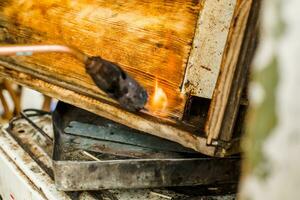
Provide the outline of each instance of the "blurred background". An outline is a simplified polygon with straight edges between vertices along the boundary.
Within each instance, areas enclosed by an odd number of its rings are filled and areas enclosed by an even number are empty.
[[[55,106],[57,101],[50,98],[36,91],[16,84],[8,80],[1,79],[0,82],[0,90],[1,88],[0,96],[0,102],[1,100],[0,109],[0,116],[1,114],[0,121],[1,123],[5,123],[14,116],[19,114],[20,111],[24,109],[31,108],[41,109],[47,111],[53,110]]]

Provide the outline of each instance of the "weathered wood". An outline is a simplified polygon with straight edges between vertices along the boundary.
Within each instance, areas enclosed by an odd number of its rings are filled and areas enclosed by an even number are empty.
[[[236,0],[206,0],[204,6],[204,8],[199,17],[193,45],[187,66],[185,78],[182,88],[184,92],[189,93],[194,96],[202,97],[211,99],[216,83],[218,77],[224,51],[226,44],[230,26],[235,8],[236,4]]]
[[[211,143],[213,139],[218,139],[225,114],[226,108],[229,102],[229,98],[236,70],[241,48],[245,33],[246,26],[248,21],[248,17],[252,6],[252,0],[238,0],[236,6],[233,19],[227,41],[227,45],[224,53],[221,67],[220,72],[214,92],[208,115],[207,120],[205,127],[205,131],[207,135],[208,139],[208,144],[212,144]],[[228,115],[235,114],[233,113],[228,113]]]
[[[72,45],[90,55],[99,55],[104,58],[119,64],[147,88],[150,95],[154,92],[155,80],[158,79],[158,83],[166,92],[168,99],[168,108],[165,115],[172,117],[181,117],[185,101],[180,92],[180,88],[184,75],[185,68],[193,40],[197,19],[202,7],[202,1],[187,1],[177,0],[168,2],[159,0],[153,1],[103,1],[82,0],[76,1],[50,1],[46,0],[30,1],[6,0],[0,4],[0,26],[4,27],[9,38],[8,42],[29,43],[56,43]],[[81,65],[66,55],[37,55],[33,57],[21,58],[15,58],[15,61],[31,69],[35,72],[54,77],[67,83],[83,88],[90,95],[96,98],[102,98],[103,94],[95,86],[89,77],[85,74],[84,69]]]
[[[51,1],[43,0],[38,2],[32,1],[21,2],[14,0],[6,0],[0,4],[0,23],[5,29],[8,38],[5,42],[40,43],[62,43],[72,45],[82,50],[89,55],[100,55],[109,60],[117,62],[128,71],[145,86],[151,95],[154,91],[155,80],[158,79],[159,84],[167,94],[169,104],[165,116],[181,118],[184,109],[185,99],[179,88],[183,85],[183,93],[190,93],[196,96],[211,98],[219,71],[226,40],[228,34],[236,0],[184,1],[177,0],[168,3],[161,1],[146,1],[142,2],[134,1],[117,3],[101,1],[94,2],[86,0],[62,3],[58,1]],[[33,58],[16,59],[37,72],[63,79],[66,82],[87,88],[86,92],[98,98],[102,98],[103,94],[94,86],[89,77],[84,74],[83,68],[67,56],[55,55],[40,55]],[[190,61],[185,75],[187,60]],[[190,53],[192,41],[194,47]],[[197,27],[197,31],[195,35],[195,27]],[[34,67],[30,66],[34,62]]]
[[[225,107],[234,74],[248,16],[252,1],[238,0],[212,0],[204,1],[200,0],[148,1],[103,1],[81,0],[75,1],[45,0],[33,1],[4,0],[0,2],[0,43],[39,44],[64,44],[71,45],[81,50],[88,55],[100,56],[106,59],[117,63],[142,84],[148,91],[150,95],[150,101],[153,96],[156,79],[161,88],[165,91],[168,99],[168,106],[162,117],[155,115],[149,103],[146,108],[149,110],[142,113],[134,114],[121,110],[118,104],[97,88],[86,72],[81,63],[67,55],[58,54],[36,55],[29,57],[0,57],[1,70],[0,74],[55,98],[72,104],[133,128],[164,138],[174,141],[208,155],[214,155],[216,147],[206,146],[206,138],[195,136],[189,128],[178,122],[182,117],[186,100],[185,94],[210,98],[213,90],[214,94],[207,123],[209,139],[217,137],[220,129],[220,124],[224,117]],[[217,78],[220,73],[215,91],[214,89]]]
[[[235,123],[239,109],[239,107],[243,93],[243,89],[245,86],[248,76],[249,72],[249,68],[252,62],[258,41],[258,18],[260,10],[261,1],[257,0],[253,0],[253,4],[251,10],[243,43],[240,54],[238,63],[237,64],[237,68],[234,75],[233,82],[231,85],[229,98],[227,104],[224,117],[220,131],[219,139],[223,141],[230,141],[232,138],[233,131]]]
[[[24,72],[20,72],[20,69],[16,69],[16,66],[0,61],[0,76],[2,76],[12,80],[20,84],[27,86],[44,94],[56,98],[60,100],[79,107],[83,107],[87,110],[94,113],[130,127],[160,137],[176,142],[184,146],[195,150],[204,154],[213,156],[215,151],[215,147],[209,146],[206,145],[206,138],[199,137],[189,132],[173,126],[167,123],[148,116],[141,113],[138,115],[119,109],[112,105],[89,97],[50,83],[44,81],[36,78]]]

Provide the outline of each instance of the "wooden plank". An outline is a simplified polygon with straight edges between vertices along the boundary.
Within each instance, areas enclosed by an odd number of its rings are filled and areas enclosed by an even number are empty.
[[[6,62],[0,61],[0,76],[2,76],[12,80],[18,83],[29,87],[40,92],[57,99],[84,109],[122,124],[125,124],[129,127],[149,133],[153,135],[173,141],[207,155],[214,156],[215,147],[209,146],[206,145],[206,138],[199,137],[189,132],[176,127],[155,118],[147,116],[142,113],[138,114],[131,113],[117,108],[114,106],[96,99],[83,95],[48,82],[46,82],[27,73],[21,71],[20,66],[10,64]]]
[[[258,34],[259,30],[258,23],[258,19],[260,8],[261,2],[258,0],[253,0],[253,4],[250,15],[246,30],[242,48],[236,70],[234,75],[233,82],[230,89],[230,93],[228,101],[225,112],[224,118],[222,122],[222,126],[221,126],[219,139],[223,141],[231,141],[234,127],[237,117],[241,100],[243,94],[243,90],[245,87],[248,77],[249,72],[249,68],[253,59],[256,48],[258,41]]]
[[[207,98],[212,98],[213,93],[217,80],[228,35],[232,19],[236,4],[236,0],[207,0],[204,5],[203,10],[200,14],[198,21],[193,45],[187,66],[185,78],[182,88],[183,92],[190,93],[190,95]]]
[[[67,1],[55,0],[34,0],[28,1],[6,0],[0,2],[0,26],[4,29],[9,39],[0,42],[27,43],[55,43],[72,45],[89,55],[98,55],[108,60],[118,63],[144,86],[152,96],[154,91],[155,81],[157,79],[160,87],[164,89],[168,98],[168,107],[164,114],[170,118],[176,118],[181,117],[184,107],[185,100],[180,91],[184,73],[194,35],[197,20],[202,7],[202,0],[177,0],[171,1],[153,0],[112,1],[100,0],[96,1],[90,0]],[[47,76],[55,77],[57,81],[63,81],[68,84],[79,88],[94,98],[103,98],[103,95],[85,73],[83,67],[73,59],[66,55],[53,54],[51,55],[37,55],[33,57],[19,58],[14,58],[14,63],[18,63],[31,69],[33,73],[37,73]]]
[[[203,97],[210,98],[218,75],[221,71],[214,94],[211,107],[206,130],[210,139],[215,137],[211,133],[219,133],[221,122],[225,111],[223,98],[228,101],[229,92],[228,88],[232,81],[245,27],[244,21],[248,18],[247,14],[252,1],[234,0],[211,0],[207,1],[195,0],[182,0],[166,1],[160,0],[126,1],[82,0],[72,1],[50,0],[28,1],[6,0],[0,2],[0,42],[5,43],[37,44],[46,43],[69,44],[81,50],[88,55],[99,56],[117,63],[142,84],[148,91],[150,95],[150,102],[153,96],[156,80],[161,88],[166,92],[168,99],[168,106],[164,113],[163,117],[156,115],[150,103],[147,106],[148,112],[132,114],[119,108],[117,103],[113,101],[97,88],[85,71],[81,63],[67,55],[56,54],[36,55],[29,57],[0,57],[1,69],[1,74],[48,95],[90,111],[115,121],[145,132],[174,141],[208,155],[214,155],[215,147],[207,146],[205,138],[195,136],[188,128],[178,121],[182,116],[186,99],[182,92]],[[212,71],[207,70],[207,66],[211,67]],[[189,66],[185,74],[187,62]],[[190,84],[189,78],[195,84]],[[185,76],[185,85],[182,84]]]
[[[205,127],[205,131],[208,137],[208,144],[212,144],[211,143],[213,139],[218,139],[223,121],[226,114],[233,114],[231,113],[225,113],[227,106],[229,102],[232,85],[234,83],[235,73],[237,69],[237,65],[240,54],[240,52],[244,38],[249,15],[252,5],[253,0],[238,0],[236,6],[233,20],[231,24],[231,30],[228,37],[227,41],[227,45],[224,53],[221,67],[220,72],[214,92],[208,115],[207,120]],[[242,89],[242,86],[237,86]],[[239,104],[235,105],[238,106]]]

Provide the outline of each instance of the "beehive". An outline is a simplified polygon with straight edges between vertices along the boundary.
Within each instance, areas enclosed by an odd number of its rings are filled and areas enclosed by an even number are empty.
[[[237,114],[249,60],[245,55],[250,55],[253,51],[258,3],[253,0],[174,0],[170,1],[156,0],[107,1],[101,0],[96,1],[88,0],[67,1],[57,0],[31,0],[27,1],[11,0],[1,0],[0,5],[0,41],[4,44],[65,44],[73,46],[92,56],[100,56],[106,59],[117,63],[136,79],[147,89],[150,98],[146,110],[140,113],[132,113],[122,110],[119,106],[96,87],[82,65],[70,56],[59,54],[42,54],[29,57],[0,57],[0,72],[2,76],[9,78],[58,99],[85,109],[133,128],[164,138],[168,139],[208,155],[216,155],[218,148],[213,145],[215,140],[231,140],[234,124]],[[205,126],[199,126],[185,121],[185,116],[190,105],[189,103],[193,97],[209,100],[209,110],[205,118]],[[157,113],[157,108],[151,104],[156,85],[165,92],[167,99],[167,107]],[[220,138],[221,133],[226,134],[225,138]],[[223,156],[225,151],[222,146]]]

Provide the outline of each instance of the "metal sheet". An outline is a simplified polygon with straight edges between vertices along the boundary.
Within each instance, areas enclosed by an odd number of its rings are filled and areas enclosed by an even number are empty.
[[[137,146],[119,143],[117,142],[98,140],[93,139],[86,137],[78,137],[71,135],[65,135],[61,137],[61,142],[64,143],[64,146],[68,146],[69,150],[71,148],[76,149],[80,149],[88,151],[93,152],[104,154],[110,154],[112,155],[125,157],[132,158],[168,158],[172,157],[176,158],[180,158],[184,157],[184,155],[179,153],[173,152],[167,152],[159,151],[148,148]]]
[[[192,158],[176,158],[172,157],[160,159],[155,158],[141,159],[125,159],[93,161],[89,161],[79,156],[79,150],[83,147],[79,147],[84,143],[80,137],[64,133],[65,128],[73,121],[78,121],[86,124],[90,119],[91,123],[99,125],[103,119],[99,118],[90,118],[88,112],[60,103],[53,115],[54,137],[55,135],[54,146],[53,165],[56,185],[60,190],[71,191],[109,189],[146,188],[150,188],[174,186],[187,186],[204,185],[216,183],[221,183],[236,182],[239,176],[240,158],[228,158],[224,159],[212,158],[205,158],[199,154]],[[84,128],[80,132],[90,139],[94,137],[98,137],[97,133],[103,130],[88,132],[84,133]],[[70,149],[69,137],[73,137],[72,143],[78,143],[77,149]],[[109,134],[105,128],[103,134]],[[158,144],[164,145],[164,143],[158,141]],[[80,138],[76,142],[76,137]],[[124,130],[120,127],[120,131]],[[89,133],[93,134],[90,137]]]
[[[93,190],[119,188],[148,188],[174,186],[206,185],[214,183],[226,183],[234,181],[234,179],[238,177],[240,165],[236,158],[230,159],[151,159],[100,161],[93,161],[89,162],[85,161],[80,162],[74,161],[54,161],[55,175],[55,182],[58,189],[66,191],[87,190]]]

